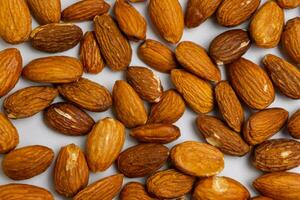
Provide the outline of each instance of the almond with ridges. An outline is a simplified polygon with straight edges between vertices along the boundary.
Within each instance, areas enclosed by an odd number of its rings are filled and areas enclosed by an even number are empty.
[[[154,200],[153,198],[149,196],[144,185],[138,182],[128,182],[123,188],[120,194],[120,200]]]
[[[251,198],[251,200],[273,200],[273,199],[266,197],[262,196],[259,196]]]
[[[15,127],[6,116],[2,113],[0,113],[0,154],[7,153],[13,149],[18,145],[19,141],[19,137],[17,129]]]
[[[277,0],[277,3],[283,8],[288,9],[292,9],[298,7],[300,4],[300,0]]]
[[[45,1],[35,0],[27,0],[27,2],[32,14],[37,21],[41,24],[59,23],[61,18],[61,4],[60,0],[49,0]]]
[[[296,111],[291,117],[288,122],[288,130],[290,135],[297,139],[300,139],[300,109]]]

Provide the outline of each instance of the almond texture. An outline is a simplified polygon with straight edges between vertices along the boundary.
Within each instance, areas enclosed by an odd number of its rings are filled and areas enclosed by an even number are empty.
[[[128,182],[123,188],[120,194],[120,200],[154,200],[153,198],[148,195],[146,189],[144,185],[138,182]]]
[[[298,110],[293,114],[289,120],[288,125],[288,130],[291,136],[293,136],[295,138],[300,139],[300,109]]]
[[[277,0],[277,2],[282,8],[289,9],[295,8],[299,6],[300,5],[300,1],[298,0]]]
[[[0,153],[7,153],[16,147],[19,142],[19,137],[17,129],[15,127],[10,121],[4,114],[0,113]]]

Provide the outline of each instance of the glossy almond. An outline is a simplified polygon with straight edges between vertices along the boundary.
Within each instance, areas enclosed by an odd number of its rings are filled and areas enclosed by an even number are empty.
[[[291,136],[293,136],[295,138],[300,139],[300,109],[296,111],[291,117],[288,122],[288,130]]]
[[[153,198],[149,196],[144,185],[138,182],[128,182],[123,188],[120,194],[120,200],[154,200]]]
[[[299,6],[300,5],[300,1],[298,0],[277,0],[277,2],[282,8],[289,9],[295,8]]]
[[[4,114],[0,113],[0,153],[7,153],[16,147],[19,142],[19,137],[17,129],[15,127],[10,121]]]
[[[173,71],[172,69],[171,76],[172,82],[175,86],[177,90],[182,96],[187,103],[192,109],[194,111],[197,113],[205,113],[210,112],[213,108],[214,104],[214,100],[212,86],[207,82],[183,70],[178,69],[174,69]]]
[[[51,163],[54,157],[54,152],[49,148],[44,146],[36,145],[28,146],[17,149],[12,151],[6,155],[2,161],[2,168],[5,175],[14,180],[23,180],[31,178],[40,174],[47,170]]]
[[[224,167],[224,155],[216,148],[208,144],[192,141],[187,141],[182,143],[181,143],[174,146],[171,151],[171,158],[172,162],[176,168],[185,173],[193,176],[204,177],[216,175],[222,171]]]
[[[71,144],[66,146],[61,148],[61,149],[56,160],[54,172],[54,178],[55,188],[58,193],[66,197],[72,197],[87,186],[89,178],[89,169],[86,161],[85,156],[78,146]]]
[[[59,23],[61,18],[61,1],[59,0],[49,0],[45,1],[37,0],[27,0],[27,3],[31,11],[31,12],[37,21],[41,24]]]
[[[274,89],[271,81],[263,69],[259,66],[252,62],[244,58],[240,58],[240,59],[234,62],[229,65],[229,74],[231,81],[232,86],[238,95],[247,105],[253,109],[258,109],[260,110],[265,108],[271,104],[274,101],[275,95]]]
[[[4,99],[3,106],[5,111],[8,117],[14,119],[24,118],[32,116],[43,110],[50,105],[53,100],[58,96],[58,92],[56,88],[51,87],[47,86],[32,86],[30,87],[24,88],[17,91]]]
[[[58,86],[59,93],[66,99],[74,103],[78,106],[85,109],[96,112],[99,112],[104,111],[111,107],[112,103],[112,98],[110,92],[103,86],[97,83],[92,81],[85,78],[81,78],[76,82],[75,82],[67,84],[63,84]]]
[[[255,113],[250,116],[246,122],[245,122],[243,131],[244,137],[248,144],[255,145],[263,142],[275,134],[284,126],[287,121],[289,113],[284,109],[280,108],[271,108],[269,109],[263,110]],[[276,121],[276,123],[273,122]]]

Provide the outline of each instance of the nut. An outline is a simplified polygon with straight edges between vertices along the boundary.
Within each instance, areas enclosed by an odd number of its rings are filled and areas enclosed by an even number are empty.
[[[148,195],[146,190],[143,184],[142,184],[138,182],[128,182],[123,188],[120,194],[120,200],[154,200],[153,198]]]
[[[288,125],[288,130],[291,136],[293,136],[295,138],[300,139],[300,109],[298,110],[293,114],[289,120]]]
[[[59,23],[61,18],[61,4],[60,0],[50,0],[46,1],[34,0],[27,0],[27,3],[30,9],[32,14],[39,23],[42,24]]]
[[[0,136],[1,134],[0,143],[0,154],[7,153],[13,149],[18,145],[19,141],[19,137],[17,129],[15,127],[6,116],[2,113],[0,113]]]

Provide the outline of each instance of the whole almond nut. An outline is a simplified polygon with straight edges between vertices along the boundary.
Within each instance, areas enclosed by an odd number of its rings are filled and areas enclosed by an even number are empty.
[[[148,177],[147,182],[147,188],[149,193],[159,198],[160,199],[164,199],[164,198],[168,199],[180,197],[188,193],[192,190],[196,178],[188,175],[186,175],[178,171],[173,169],[169,169],[169,170],[160,171]]]
[[[58,92],[56,88],[51,87],[47,86],[32,86],[30,87],[24,88],[17,91],[4,99],[3,106],[5,111],[8,117],[14,119],[24,118],[32,116],[43,110],[50,105],[53,100],[58,96]]]
[[[31,22],[32,22],[29,9],[26,3],[26,0],[1,0],[0,3],[0,35],[4,41],[5,41],[12,44],[16,44],[21,43],[28,40],[31,30]]]
[[[2,161],[2,168],[5,175],[14,180],[23,180],[31,178],[40,174],[47,170],[47,169],[51,164],[54,157],[54,152],[49,148],[44,146],[36,145],[31,146],[27,146],[22,148],[16,149],[12,151],[5,156]]]
[[[53,104],[46,109],[44,113],[44,120],[48,126],[59,132],[64,134],[73,136],[84,135],[88,133],[92,128],[95,122],[94,121],[87,113],[73,105],[69,103],[65,103],[61,102],[62,103],[57,103]]]
[[[65,21],[80,21],[91,20],[97,15],[101,15],[108,12],[110,8],[110,5],[103,0],[85,0],[83,1],[79,1],[73,4],[66,8],[62,11],[62,20]]]
[[[123,188],[120,194],[120,200],[154,200],[153,198],[148,195],[146,190],[143,184],[142,184],[138,182],[128,182]]]
[[[213,108],[214,104],[214,100],[212,86],[207,82],[183,70],[178,69],[174,69],[173,71],[172,69],[171,76],[172,82],[175,86],[177,90],[183,97],[187,103],[192,109],[194,111],[197,113],[206,113],[210,112]]]
[[[216,148],[208,144],[192,141],[188,141],[181,143],[174,146],[171,151],[171,158],[172,162],[176,168],[185,173],[189,175],[201,177],[213,176],[219,173],[223,170],[224,166],[224,155]]]
[[[148,10],[152,23],[162,38],[166,40],[168,42],[175,44],[179,42],[183,34],[184,26],[184,17],[183,13],[182,8],[178,0],[167,0],[163,1],[159,0],[150,0],[148,7]]]
[[[104,118],[95,124],[93,128],[90,132],[87,139],[86,144],[86,155],[89,167],[91,171],[95,172],[104,171],[111,166],[118,156],[121,151],[125,141],[125,128],[123,124],[116,120],[111,118]]]
[[[295,138],[300,139],[300,109],[298,110],[293,114],[289,120],[288,125],[288,130],[291,136],[293,136]]]
[[[289,9],[295,8],[299,6],[300,5],[300,1],[298,0],[277,0],[277,2],[282,8]]]
[[[159,144],[140,144],[135,146],[134,146],[127,149],[120,154],[117,161],[117,164],[119,171],[129,178],[139,177],[143,177],[151,174],[157,170],[167,161],[169,154],[169,149],[163,145]]]
[[[15,127],[10,121],[4,114],[0,113],[0,154],[7,153],[16,147],[19,142],[19,137],[17,129]]]
[[[81,78],[76,82],[65,84],[59,85],[58,88],[59,93],[67,100],[72,102],[78,106],[82,108],[86,109],[90,111],[99,112],[104,111],[110,108],[112,104],[112,98],[110,92],[103,86],[97,83],[92,81],[85,78]]]
[[[262,196],[258,196],[250,199],[253,200],[273,200],[273,199],[266,197]]]
[[[96,16],[94,19],[95,32],[96,36],[100,49],[101,53],[105,60],[107,65],[114,71],[118,71],[123,70],[128,67],[131,61],[132,54],[132,50],[130,45],[127,39],[123,36],[118,27],[110,15],[105,14],[100,16]]]
[[[277,46],[280,40],[280,39],[284,24],[284,14],[283,9],[282,9],[278,6],[276,2],[272,1],[267,1],[258,11],[254,16],[250,24],[250,33],[253,40],[256,44],[258,46],[264,48],[272,48]]]
[[[245,122],[243,131],[244,137],[245,140],[251,145],[255,145],[263,142],[272,136],[280,130],[285,124],[287,122],[289,113],[284,109],[280,108],[271,108],[269,109],[263,110],[255,113],[250,116],[246,122]],[[276,121],[276,123],[273,122]]]
[[[81,62],[77,59],[72,57],[64,56],[51,56],[49,57],[39,58],[32,61],[24,68],[23,67],[22,76],[25,78],[32,81],[42,83],[68,83],[76,81],[82,76],[83,72],[83,68]]]
[[[259,66],[252,62],[243,58],[239,58],[241,59],[235,61],[229,65],[229,74],[231,81],[232,86],[238,95],[250,108],[254,109],[258,109],[260,110],[265,108],[271,104],[274,101],[275,95],[274,89],[271,81],[263,69]]]
[[[66,197],[72,197],[87,186],[89,178],[89,169],[86,161],[85,156],[78,146],[71,144],[66,146],[61,148],[61,149],[56,160],[54,172],[54,178],[55,188],[58,193]]]

